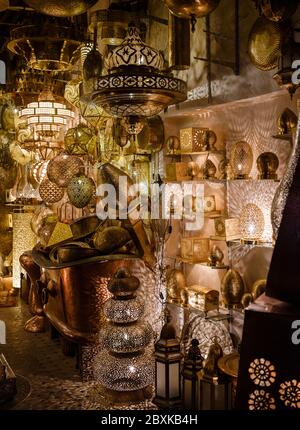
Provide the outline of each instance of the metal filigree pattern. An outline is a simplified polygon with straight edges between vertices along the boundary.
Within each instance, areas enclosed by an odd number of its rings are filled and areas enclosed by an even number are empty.
[[[250,180],[244,181],[245,180],[228,181],[228,208],[229,216],[239,218],[244,207],[248,204],[254,204],[259,207],[263,214],[264,218],[264,228],[260,240],[267,242],[272,242],[271,207],[275,192],[278,186],[278,182],[271,180],[254,181]]]
[[[127,34],[122,44],[113,50],[108,56],[106,62],[106,66],[108,69],[112,69],[124,66],[136,66],[151,67],[157,69],[162,69],[163,65],[163,59],[159,51],[145,44],[140,37],[138,28],[133,27],[129,27]]]
[[[145,387],[154,382],[154,356],[153,358],[152,347],[150,350],[146,351],[141,355],[137,355],[128,357],[119,357],[111,355],[107,350],[101,351],[97,358],[97,362],[95,366],[95,373],[96,379],[100,381],[105,386],[118,391],[134,391]]]
[[[280,398],[284,403],[286,407],[300,409],[300,382],[295,379],[288,381],[286,381],[280,385],[279,394],[280,394]]]
[[[249,398],[248,403],[249,410],[275,410],[276,408],[275,400],[274,398],[270,396],[270,394],[263,390],[255,390],[254,392],[250,394]]]
[[[110,320],[112,320],[117,323],[121,323],[128,322],[128,323],[137,321],[143,314],[145,306],[143,301],[138,297],[137,297],[129,301],[118,301],[111,299],[107,301],[104,305],[103,310],[106,317]]]
[[[95,88],[93,95],[93,101],[97,104],[101,105],[105,111],[112,115],[120,117],[125,116],[151,116],[159,114],[167,105],[185,100],[186,96],[186,83],[179,79],[173,77],[160,74],[147,72],[141,73],[127,73],[119,71],[113,74],[101,77],[96,81]],[[130,99],[128,96],[128,90],[131,94]]]
[[[90,178],[86,176],[81,174],[82,175],[75,176],[70,180],[67,189],[67,193],[71,204],[78,208],[82,208],[88,205],[92,198],[95,193],[96,189],[94,181]]]
[[[103,328],[100,333],[100,337],[103,341],[103,345],[111,351],[117,353],[137,352],[145,348],[151,342],[152,338],[152,331],[151,326],[147,323],[139,322],[133,325],[127,325],[123,326],[110,324]]]
[[[254,384],[258,385],[262,387],[268,387],[275,382],[276,374],[274,365],[270,361],[263,358],[257,358],[251,362],[248,371],[250,377]]]
[[[79,157],[66,155],[67,154],[61,154],[50,160],[48,165],[46,168],[48,178],[53,182],[60,187],[66,187],[74,175],[79,174],[84,168],[84,163]]]
[[[224,354],[230,354],[233,350],[233,346],[229,331],[224,323],[220,321],[214,321],[203,317],[199,315],[195,315],[192,311],[188,321],[183,328],[182,333],[182,341],[185,353],[189,352],[188,351],[188,347],[190,343],[191,339],[198,339],[201,352],[202,355],[205,359],[207,356],[214,337],[218,337],[218,342],[221,346]]]
[[[42,200],[47,203],[52,204],[50,203],[55,203],[59,201],[63,198],[64,194],[64,189],[60,188],[55,184],[52,182],[47,178],[44,178],[40,184],[39,189],[39,193]]]

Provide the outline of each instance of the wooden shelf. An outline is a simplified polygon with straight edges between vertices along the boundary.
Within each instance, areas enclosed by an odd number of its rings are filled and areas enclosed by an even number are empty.
[[[223,155],[227,152],[226,151],[225,149],[221,150],[210,151],[192,152],[182,152],[166,153],[163,155],[167,157],[180,156],[185,156],[204,155],[202,156],[211,155]]]
[[[216,310],[210,311],[207,313],[190,305],[184,305],[176,303],[166,302],[169,304],[167,305],[175,306],[184,310],[186,310],[192,313],[200,314],[203,318],[210,320],[219,321],[228,320],[232,319],[232,313],[229,309],[221,307],[219,307],[219,311]]]
[[[226,270],[230,267],[226,265],[220,267],[212,266],[210,266],[208,262],[193,262],[192,260],[181,258],[183,257],[178,256],[174,258],[180,262],[186,264],[195,265],[199,265],[215,270]],[[169,258],[171,257],[166,257]]]
[[[216,183],[225,184],[227,180],[225,179],[197,179],[193,178],[195,179],[177,180],[172,180],[164,179],[164,182],[167,183],[184,183],[188,182],[199,183],[205,183],[209,182]]]

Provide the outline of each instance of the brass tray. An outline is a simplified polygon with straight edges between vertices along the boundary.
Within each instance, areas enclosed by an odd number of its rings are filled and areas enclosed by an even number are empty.
[[[254,66],[261,70],[266,71],[274,69],[277,67],[282,45],[283,45],[284,33],[280,24],[269,20],[264,17],[259,17],[255,22],[250,32],[248,40],[248,52],[250,59]]]
[[[230,354],[222,357],[218,360],[218,365],[219,369],[227,375],[231,377],[236,378],[238,377],[239,362],[240,356],[237,352],[235,352]]]

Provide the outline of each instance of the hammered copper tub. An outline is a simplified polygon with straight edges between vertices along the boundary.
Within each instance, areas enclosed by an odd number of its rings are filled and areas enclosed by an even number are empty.
[[[143,264],[141,260],[135,256],[125,255],[119,255],[99,256],[67,263],[57,264],[53,263],[41,253],[37,251],[32,251],[32,256],[34,261],[44,272],[46,278],[46,282],[42,291],[42,295],[43,309],[46,316],[54,328],[69,341],[81,344],[85,344],[97,341],[97,335],[102,324],[103,320],[102,308],[103,303],[111,296],[107,289],[107,285],[112,275],[121,267],[126,267],[129,271]]]

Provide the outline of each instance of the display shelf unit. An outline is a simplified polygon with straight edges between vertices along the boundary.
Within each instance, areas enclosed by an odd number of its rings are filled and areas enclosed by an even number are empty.
[[[191,314],[195,314],[200,316],[204,318],[204,319],[216,321],[225,321],[223,320],[229,321],[231,320],[233,316],[232,311],[224,307],[220,307],[218,311],[217,310],[213,311],[205,312],[197,308],[190,305],[184,305],[176,303],[169,303]]]
[[[224,150],[206,151],[198,152],[178,152],[170,153],[166,153],[163,155],[167,157],[178,156],[198,156],[217,155],[224,155],[226,152],[225,148]]]
[[[272,241],[271,206],[276,190],[285,171],[291,149],[292,136],[288,135],[278,136],[277,127],[277,119],[286,107],[290,107],[295,113],[297,109],[296,98],[291,102],[287,94],[281,91],[273,93],[251,98],[218,105],[202,106],[185,106],[185,110],[169,112],[165,115],[166,137],[180,135],[180,129],[198,127],[206,127],[214,131],[217,136],[216,151],[210,151],[199,153],[165,153],[165,163],[171,162],[169,157],[174,157],[174,161],[194,161],[201,167],[205,155],[212,160],[217,168],[216,178],[199,178],[195,177],[188,180],[176,181],[165,180],[166,183],[183,183],[203,184],[204,190],[204,196],[215,195],[217,208],[221,213],[215,217],[240,218],[242,209],[249,203],[256,204],[263,213],[264,219],[264,230],[260,241],[256,243],[244,243],[240,240],[227,240],[223,237],[216,236],[214,230],[214,217],[204,213],[204,226],[198,231],[186,233],[186,224],[190,220],[174,221],[174,231],[176,235],[176,242],[180,244],[181,237],[186,236],[209,237],[211,247],[216,244],[224,254],[224,269],[214,270],[206,263],[195,263],[180,257],[179,247],[169,247],[166,253],[174,267],[182,268],[188,285],[198,284],[221,291],[221,281],[228,268],[233,268],[241,274],[245,285],[245,292],[249,292],[255,281],[267,277],[268,269],[274,245]],[[253,162],[251,171],[248,179],[223,179],[220,165],[214,161],[221,155],[229,161],[233,144],[239,141],[246,141],[250,144],[253,155]],[[279,160],[279,167],[277,171],[278,179],[259,179],[256,160],[264,152],[274,152]],[[235,328],[232,332],[241,334],[241,323],[244,313],[237,309],[231,321],[232,327],[238,319],[239,328]],[[184,326],[189,321],[185,317]]]
[[[201,265],[201,266],[216,270],[226,270],[230,267],[228,265],[218,266],[213,266],[211,265],[207,262],[197,262],[187,259],[185,259],[179,256],[178,256],[174,259],[180,263],[182,263],[192,265]]]

